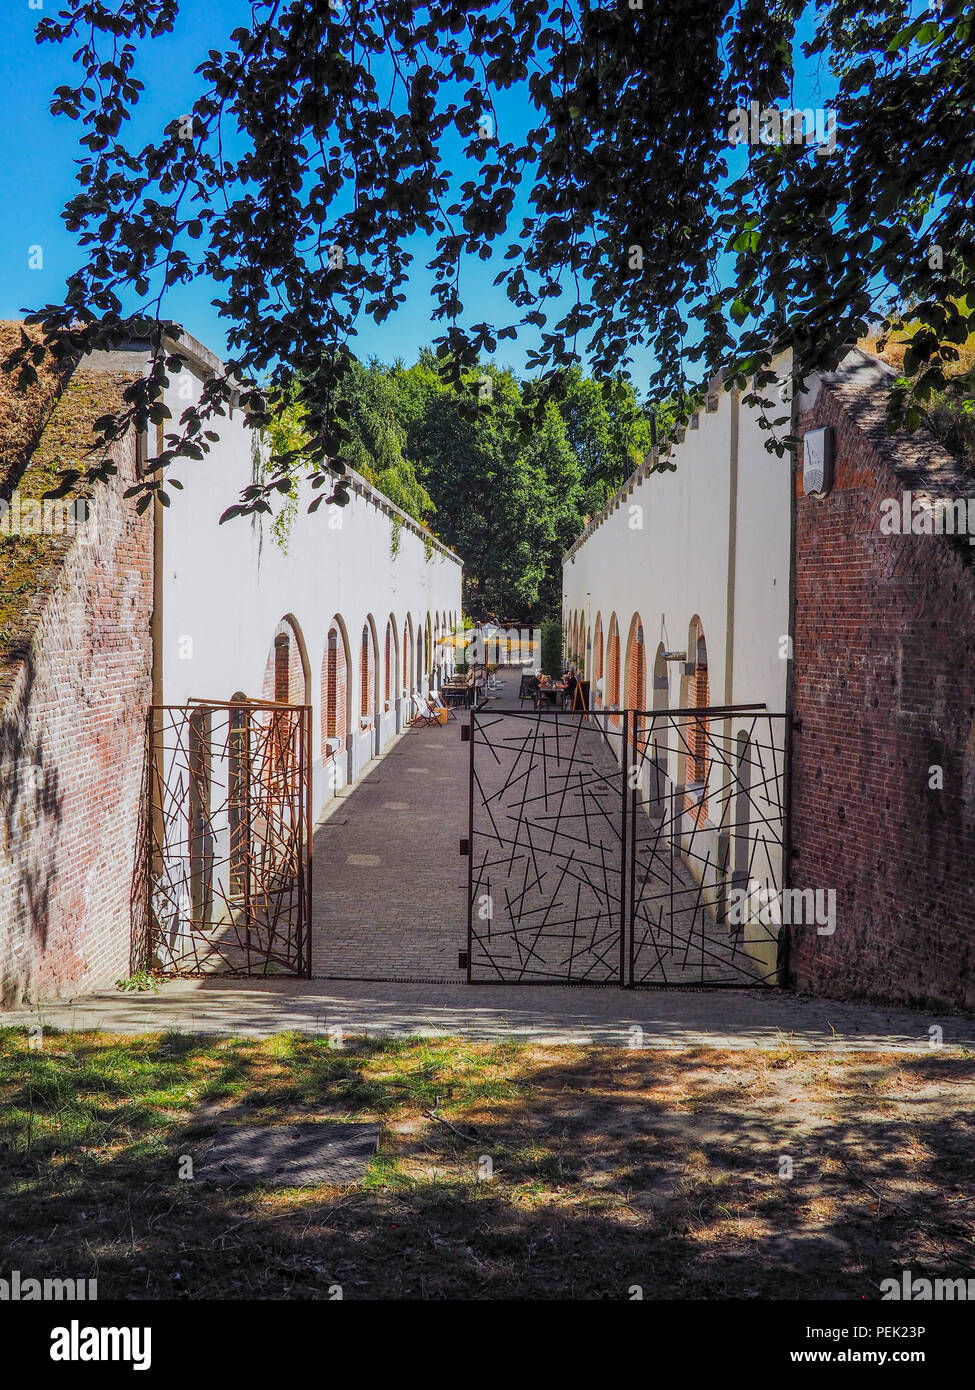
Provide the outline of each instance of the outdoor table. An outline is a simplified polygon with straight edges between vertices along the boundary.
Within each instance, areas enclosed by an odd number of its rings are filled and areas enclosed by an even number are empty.
[[[558,698],[564,695],[566,689],[560,684],[545,686],[539,687],[536,693],[538,697],[543,697],[550,702],[553,708],[555,708]]]

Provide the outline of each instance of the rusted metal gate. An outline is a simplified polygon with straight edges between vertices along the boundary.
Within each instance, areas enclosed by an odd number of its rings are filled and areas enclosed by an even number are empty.
[[[470,811],[467,969],[469,982],[544,983],[630,986],[747,986],[777,979],[785,813],[783,796],[785,718],[756,705],[671,711],[471,712],[470,725]]]
[[[254,701],[240,702],[195,701],[186,706],[155,706],[150,710],[147,804],[149,911],[151,961],[167,975],[310,973],[311,843],[311,707]]]

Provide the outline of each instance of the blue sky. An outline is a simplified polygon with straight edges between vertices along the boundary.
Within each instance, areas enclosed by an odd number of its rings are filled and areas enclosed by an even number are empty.
[[[78,81],[70,56],[76,45],[36,44],[33,33],[40,17],[57,12],[58,0],[43,0],[46,10],[31,10],[26,0],[15,0],[0,11],[0,81],[17,100],[9,102],[0,179],[0,200],[9,213],[0,223],[0,318],[20,317],[24,308],[60,301],[65,277],[74,269],[77,256],[74,240],[60,221],[60,209],[78,190],[75,179],[81,123],[51,115],[48,108],[55,86]],[[147,138],[190,108],[202,87],[193,70],[213,47],[226,47],[229,34],[238,25],[250,25],[250,6],[241,0],[185,0],[174,33],[151,41],[135,73],[146,84],[134,119],[123,136],[127,143]],[[433,249],[418,239],[408,302],[380,327],[364,317],[354,346],[358,354],[391,360],[399,354],[409,360],[441,330],[430,321],[432,275],[422,269]],[[226,352],[226,326],[210,303],[211,289],[202,281],[170,291],[164,312],[220,354]],[[504,322],[513,311],[501,292],[490,285],[498,266],[481,262],[464,282],[470,322],[498,315]],[[518,368],[533,335],[526,335],[523,343],[497,355]],[[43,249],[43,269],[28,269],[29,250],[36,245]]]
[[[36,44],[33,33],[40,17],[56,15],[59,0],[43,0],[45,11],[30,9],[26,0],[10,0],[0,11],[0,79],[9,97],[0,178],[0,200],[7,213],[0,223],[0,317],[19,317],[24,307],[60,301],[65,278],[75,267],[77,251],[59,216],[64,203],[79,190],[75,181],[81,124],[63,116],[52,117],[48,108],[55,86],[78,81],[71,55],[77,45]],[[235,25],[249,21],[249,6],[236,0],[189,1],[173,34],[153,41],[151,63],[142,63],[137,75],[146,83],[136,127],[142,135],[187,110],[201,89],[193,71],[210,47],[218,46]],[[168,316],[183,320],[187,329],[221,353],[225,348],[225,332],[203,284],[173,291]],[[29,246],[43,247],[43,270],[28,270]]]
[[[60,0],[34,0],[46,8],[31,9],[28,0],[11,0],[0,12],[0,77],[7,95],[0,194],[7,215],[0,222],[0,317],[19,317],[25,308],[61,300],[65,276],[74,268],[77,252],[59,217],[62,206],[78,189],[74,179],[81,125],[64,117],[51,117],[48,107],[55,86],[77,81],[70,55],[75,45],[36,44],[33,33],[39,18],[55,14]],[[225,47],[230,31],[239,24],[249,25],[251,7],[242,0],[185,0],[174,33],[152,41],[136,70],[146,86],[126,142],[148,138],[168,121],[188,110],[201,88],[193,70],[211,47]],[[399,355],[409,361],[439,330],[430,322],[429,276],[423,268],[428,247],[418,242],[410,293],[398,314],[379,326],[364,318],[353,349],[361,356],[375,355],[388,361]],[[212,294],[205,281],[172,290],[163,310],[221,355],[226,351],[226,328],[209,301]],[[463,281],[467,321],[507,322],[512,311],[502,291],[491,286],[497,263],[471,261]],[[527,333],[514,344],[501,344],[497,360],[521,370],[525,349],[533,345],[533,334]],[[796,85],[797,104],[823,101],[813,73],[810,80]],[[519,125],[533,117],[524,97],[516,97],[509,114]],[[649,351],[633,373],[638,388],[652,365]],[[43,269],[28,269],[30,247],[43,248]]]

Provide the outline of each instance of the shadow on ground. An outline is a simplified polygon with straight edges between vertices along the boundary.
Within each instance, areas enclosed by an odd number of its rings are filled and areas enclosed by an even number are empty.
[[[326,1040],[283,1035],[263,1041],[157,1036],[110,1040],[92,1034],[46,1036],[43,1051],[30,1052],[22,1031],[0,1031],[2,1267],[38,1277],[97,1277],[100,1297],[306,1298],[423,1298],[624,1299],[638,1286],[644,1298],[878,1298],[880,1281],[909,1267],[917,1275],[968,1277],[972,1272],[975,1060],[959,1056],[688,1050],[671,1052],[376,1039],[332,1049]],[[381,1122],[380,1149],[362,1183],[301,1189],[217,1188],[177,1175],[217,1125],[316,1119]]]

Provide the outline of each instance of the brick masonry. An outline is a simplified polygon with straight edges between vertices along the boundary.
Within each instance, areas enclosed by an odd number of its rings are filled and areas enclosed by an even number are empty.
[[[837,926],[831,937],[807,928],[792,928],[791,973],[797,988],[833,995],[952,1007],[975,1007],[975,575],[970,547],[946,536],[881,534],[880,502],[910,489],[938,496],[958,495],[964,483],[953,460],[926,435],[887,437],[883,420],[884,393],[841,383],[826,388],[800,422],[800,431],[831,424],[836,434],[833,490],[823,501],[803,496],[800,466],[796,478],[796,588],[794,706],[801,728],[793,734],[793,886],[837,890]]]
[[[291,704],[303,704],[309,702],[306,677],[300,645],[293,624],[287,619],[282,619],[275,631],[268,653],[264,675],[261,698]]]
[[[337,624],[333,623],[329,630],[322,662],[320,707],[323,712],[321,733],[322,743],[321,749],[323,761],[333,756],[344,747],[348,731],[347,708],[348,686],[348,665],[343,634]]]
[[[135,447],[131,439],[113,452],[120,472],[97,494],[93,543],[65,543],[45,576],[15,644],[6,647],[0,684],[0,754],[3,772],[0,877],[0,1004],[98,989],[131,972],[133,943],[141,940],[145,925],[137,851],[142,835],[146,708],[151,704],[152,512],[139,517],[120,493],[135,479]]]

